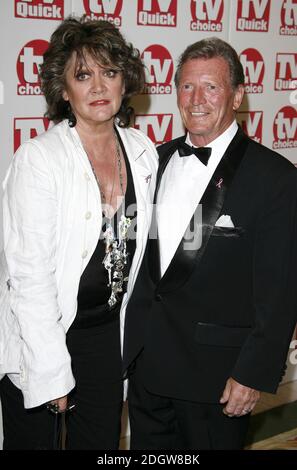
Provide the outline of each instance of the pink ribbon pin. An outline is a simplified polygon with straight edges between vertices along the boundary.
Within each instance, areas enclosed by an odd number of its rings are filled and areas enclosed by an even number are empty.
[[[218,182],[216,183],[216,187],[219,189],[221,189],[223,181],[223,178],[220,178]]]
[[[151,181],[152,174],[151,174],[146,177],[145,178],[146,183],[149,183],[150,179]]]

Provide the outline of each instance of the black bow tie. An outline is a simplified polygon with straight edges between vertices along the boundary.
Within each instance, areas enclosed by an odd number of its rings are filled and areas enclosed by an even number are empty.
[[[205,165],[207,165],[212,149],[209,147],[193,147],[184,142],[181,142],[178,146],[178,150],[180,157],[188,156],[193,154]]]

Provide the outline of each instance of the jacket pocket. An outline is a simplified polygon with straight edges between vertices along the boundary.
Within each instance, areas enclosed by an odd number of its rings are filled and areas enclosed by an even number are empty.
[[[211,236],[220,237],[241,237],[244,235],[245,231],[242,227],[226,227],[214,226]]]
[[[196,342],[202,345],[224,346],[227,347],[240,347],[243,343],[250,332],[252,327],[235,327],[223,326],[215,324],[206,323],[198,322],[196,326],[195,337]]]
[[[9,281],[5,281],[5,283],[0,284],[0,374],[13,373],[19,373],[20,348],[20,343],[21,343],[18,324],[17,320],[10,307],[10,302]]]

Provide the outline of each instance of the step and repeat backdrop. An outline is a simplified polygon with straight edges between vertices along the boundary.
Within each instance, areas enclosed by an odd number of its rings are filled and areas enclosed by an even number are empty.
[[[250,137],[278,151],[297,165],[297,0],[1,0],[0,5],[0,51],[1,55],[0,84],[0,175],[1,181],[14,152],[22,142],[46,130],[50,124],[43,116],[45,109],[38,74],[38,69],[51,34],[61,20],[71,14],[78,16],[85,14],[92,19],[105,19],[119,27],[127,39],[139,48],[146,67],[146,86],[143,94],[133,100],[136,113],[133,125],[143,131],[157,144],[182,134],[183,130],[176,106],[176,98],[173,79],[177,58],[186,46],[202,38],[215,35],[229,41],[237,50],[244,68],[246,96],[238,115],[238,121]]]

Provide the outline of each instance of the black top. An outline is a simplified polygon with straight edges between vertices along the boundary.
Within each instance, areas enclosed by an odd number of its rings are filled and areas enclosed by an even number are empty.
[[[111,294],[111,288],[108,284],[108,272],[102,263],[105,256],[105,242],[103,235],[106,228],[106,219],[102,213],[102,227],[99,239],[95,250],[80,279],[78,294],[78,306],[76,316],[71,328],[85,328],[108,323],[117,317],[120,309],[121,301],[117,302],[113,307],[109,307],[108,300]],[[137,218],[136,201],[133,179],[129,162],[125,149],[118,134],[118,137],[126,164],[127,180],[127,187],[125,197],[122,204],[118,209],[111,220],[111,224],[117,237],[118,235],[118,224],[123,213],[132,220],[128,231],[127,252],[129,253],[127,266],[125,266],[124,275],[128,275],[136,246],[136,222]],[[120,299],[124,295],[127,283],[123,283],[123,291],[120,295]]]

